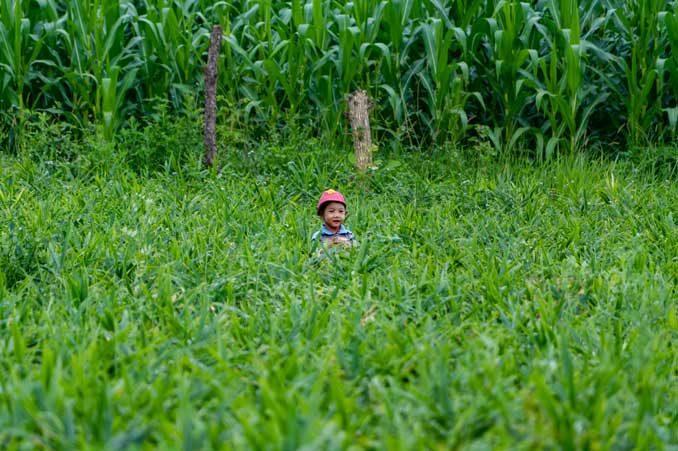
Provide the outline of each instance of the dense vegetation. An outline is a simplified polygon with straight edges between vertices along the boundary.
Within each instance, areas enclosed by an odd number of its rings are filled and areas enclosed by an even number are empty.
[[[677,160],[674,143],[678,114],[678,2],[663,0],[504,1],[458,0],[254,1],[0,0],[0,449],[457,449],[668,450],[678,448],[678,216]],[[202,80],[209,34],[214,23],[225,27],[221,56],[218,130],[223,157],[220,170],[202,167]],[[354,175],[343,118],[345,93],[363,87],[376,102],[372,114],[378,145],[375,164],[367,174]],[[323,188],[340,188],[349,199],[349,224],[361,245],[319,252],[308,240],[319,224],[312,207]]]
[[[368,177],[354,178],[348,159],[311,141],[265,146],[235,155],[219,174],[202,171],[197,157],[177,165],[170,155],[161,170],[144,175],[142,155],[117,153],[93,136],[80,145],[63,133],[61,144],[74,155],[53,161],[34,157],[60,151],[50,133],[62,133],[46,124],[25,136],[27,150],[19,157],[0,156],[0,423],[0,449],[564,449],[670,449],[678,443],[678,309],[675,304],[678,275],[677,191],[673,169],[665,165],[610,163],[571,159],[531,168],[524,163],[496,164],[488,143],[461,152],[443,148],[422,158],[409,153],[385,162]],[[312,211],[320,187],[341,187],[349,198],[349,225],[361,241],[359,248],[313,256],[308,238],[319,224]],[[121,149],[168,148],[190,145],[200,153],[200,133],[190,133],[193,121],[172,121],[127,135]]]
[[[110,0],[58,2],[54,0],[0,0],[0,100],[2,143],[13,147],[24,123],[25,111],[46,111],[88,133],[88,123],[100,124],[109,137],[132,116],[142,120],[154,114],[159,104],[168,103],[173,114],[201,104],[203,70],[211,26],[221,24],[225,30],[220,63],[220,125],[265,134],[273,129],[323,134],[331,141],[344,139],[342,115],[345,95],[360,86],[377,100],[374,115],[379,140],[419,145],[475,137],[474,123],[490,127],[485,132],[497,150],[523,151],[540,158],[593,146],[616,150],[618,146],[673,143],[678,119],[678,6],[674,0],[540,0],[535,2],[463,0],[357,0],[352,2],[331,0],[144,1]]]

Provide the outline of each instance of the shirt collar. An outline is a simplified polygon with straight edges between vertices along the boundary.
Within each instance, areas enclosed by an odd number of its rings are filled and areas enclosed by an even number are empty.
[[[331,232],[330,230],[326,228],[324,222],[321,226],[321,231],[322,235],[327,235],[332,236],[330,235],[335,235],[335,233]],[[347,229],[345,228],[343,224],[341,224],[339,229],[336,234],[340,234],[344,234],[347,233]]]

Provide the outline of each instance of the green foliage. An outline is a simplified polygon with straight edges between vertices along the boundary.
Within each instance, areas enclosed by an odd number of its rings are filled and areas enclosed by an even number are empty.
[[[678,122],[678,80],[674,49],[678,42],[675,4],[668,0],[610,2],[601,0],[482,1],[340,0],[242,0],[230,2],[100,0],[96,2],[0,0],[0,130],[3,147],[12,147],[9,125],[28,110],[49,112],[87,133],[91,122],[102,128],[104,137],[111,142],[131,118],[144,123],[160,103],[169,102],[171,115],[194,110],[194,102],[202,103],[203,70],[212,26],[218,24],[225,29],[219,63],[219,107],[238,110],[228,116],[239,119],[236,127],[262,137],[275,130],[292,137],[301,128],[336,145],[345,145],[349,135],[344,118],[346,94],[358,88],[366,89],[376,105],[372,113],[376,141],[418,146],[467,141],[476,125],[490,125],[490,136],[498,154],[520,154],[549,159],[560,153],[572,153],[591,146],[616,150],[615,144],[642,146],[673,143]]]
[[[493,117],[494,126],[491,132],[492,140],[498,150],[515,150],[522,135],[529,130],[529,125],[523,116],[531,95],[524,72],[538,57],[537,52],[540,36],[539,17],[527,3],[508,1],[499,1],[492,16],[483,18],[474,24],[475,29],[472,33],[472,40],[474,47],[472,54],[477,60],[476,65],[480,72],[480,78],[491,87],[481,91],[488,97],[487,102],[491,110],[499,110],[502,114]]]
[[[550,2],[549,10],[552,16],[546,25],[552,38],[549,44],[551,50],[549,59],[540,59],[537,64],[540,76],[535,77],[544,81],[538,90],[536,101],[537,108],[545,112],[548,119],[547,127],[550,133],[544,149],[544,156],[549,159],[559,149],[564,148],[571,152],[583,151],[587,138],[589,120],[594,111],[608,96],[604,86],[597,86],[586,79],[588,56],[594,54],[608,61],[613,57],[582,36],[582,28],[588,27],[587,34],[593,34],[605,24],[595,13],[587,14],[583,21],[579,14],[579,1],[563,1],[558,3]]]
[[[172,112],[167,102],[158,102],[155,106],[151,117],[142,123],[138,122],[134,118],[130,119],[128,127],[120,130],[117,136],[116,152],[119,160],[124,162],[126,166],[143,173],[154,172],[166,167],[177,168],[184,165],[192,165],[201,159],[204,149],[201,121],[195,110],[179,114]],[[227,152],[228,148],[221,151]]]
[[[669,129],[672,139],[676,139],[676,132],[678,132],[678,55],[674,50],[678,49],[678,11],[675,7],[673,11],[660,14],[660,16],[663,20],[668,40],[670,44],[670,48],[668,57],[660,58],[657,62],[660,84],[662,88],[662,106],[669,123]],[[664,90],[668,90],[670,94],[666,95]]]
[[[618,64],[625,74],[626,81],[624,101],[628,118],[627,122],[631,144],[642,145],[656,140],[658,134],[666,131],[662,128],[656,128],[655,118],[661,117],[661,80],[659,76],[661,61],[667,46],[667,37],[661,22],[662,13],[666,11],[666,2],[660,0],[640,1],[632,0],[615,11],[614,19],[626,45],[617,47],[619,59]]]
[[[353,178],[351,163],[313,140],[256,146],[231,155],[218,174],[203,170],[192,156],[180,164],[158,164],[163,130],[168,162],[181,158],[192,118],[179,118],[158,110],[157,125],[132,125],[123,134],[127,146],[112,149],[100,129],[82,143],[62,130],[28,120],[21,147],[18,157],[0,156],[0,414],[0,447],[67,449],[350,449],[665,449],[678,441],[675,377],[678,324],[675,301],[678,280],[675,172],[653,172],[637,165],[565,158],[541,166],[493,163],[491,138],[481,129],[471,149],[437,148],[425,156],[395,153],[366,179]],[[319,223],[313,208],[320,190],[338,186],[348,198],[349,224],[361,243],[355,248],[336,248],[316,258],[309,240]],[[137,168],[158,168],[145,176],[128,168],[127,159]],[[53,142],[59,133],[70,143],[61,148]],[[35,158],[51,151],[56,160]]]

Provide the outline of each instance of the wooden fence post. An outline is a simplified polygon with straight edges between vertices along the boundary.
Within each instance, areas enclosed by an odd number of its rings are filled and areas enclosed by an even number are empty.
[[[204,164],[209,167],[213,166],[214,162],[217,157],[216,130],[216,99],[218,75],[218,68],[217,66],[222,37],[223,30],[221,26],[217,25],[212,28],[208,53],[208,61],[205,70],[205,98],[204,121],[204,133],[205,151]]]
[[[348,115],[351,125],[355,152],[356,166],[360,172],[364,172],[373,164],[371,134],[369,120],[369,110],[372,106],[372,102],[368,98],[366,91],[362,90],[358,90],[348,95],[347,100],[349,110]]]

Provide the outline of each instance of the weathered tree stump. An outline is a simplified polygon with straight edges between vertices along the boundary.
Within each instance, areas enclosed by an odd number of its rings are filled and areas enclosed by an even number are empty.
[[[369,120],[369,110],[373,106],[365,90],[359,90],[352,93],[347,96],[348,109],[348,115],[351,125],[355,152],[356,166],[360,172],[365,172],[369,167],[373,165],[372,150],[371,134]]]
[[[204,164],[209,167],[213,166],[217,156],[216,129],[216,101],[218,74],[218,68],[217,66],[222,37],[223,30],[221,26],[217,25],[213,27],[211,34],[207,65],[205,69],[205,98],[204,121],[204,133],[205,151]]]

